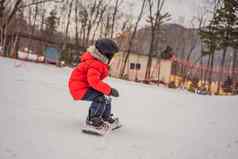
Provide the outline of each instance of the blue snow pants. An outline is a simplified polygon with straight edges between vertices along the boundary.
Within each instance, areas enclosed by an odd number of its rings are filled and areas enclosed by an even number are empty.
[[[97,91],[97,90],[90,88],[86,93],[82,100],[89,101],[91,101],[92,102],[89,109],[89,113],[88,115],[89,119],[95,117],[101,117],[105,119],[109,117],[110,117],[111,113],[111,99],[109,99],[106,97],[105,97],[103,93]],[[97,102],[97,98],[99,97],[104,100],[98,101]]]

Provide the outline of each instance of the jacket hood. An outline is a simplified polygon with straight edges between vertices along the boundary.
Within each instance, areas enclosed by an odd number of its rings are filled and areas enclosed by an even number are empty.
[[[81,56],[80,60],[81,62],[85,62],[85,61],[94,59],[94,57],[89,53],[91,52],[86,52]]]
[[[106,56],[99,52],[99,50],[94,46],[90,46],[87,50],[93,57],[97,59],[106,64],[108,64],[110,61]]]
[[[96,59],[100,61],[105,64],[108,64],[109,60],[102,55],[93,53],[88,51],[86,52],[81,56],[81,60],[79,61],[84,62],[88,60],[93,60],[94,59],[95,60]]]

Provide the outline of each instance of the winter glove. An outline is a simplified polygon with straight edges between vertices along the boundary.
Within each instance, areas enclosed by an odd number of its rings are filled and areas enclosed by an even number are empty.
[[[115,97],[119,97],[119,93],[115,88],[111,88],[111,91],[110,95]]]

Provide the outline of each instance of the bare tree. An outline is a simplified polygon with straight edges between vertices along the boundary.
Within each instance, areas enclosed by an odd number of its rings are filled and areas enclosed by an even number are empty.
[[[237,68],[238,60],[237,62],[238,57],[237,59],[238,51],[237,47],[236,49],[235,47],[233,51],[233,55],[232,70],[232,77],[234,81],[237,81],[237,73],[236,70],[237,72]]]
[[[89,13],[89,17],[87,27],[86,42],[87,47],[89,45],[89,41],[91,34],[92,29],[96,24],[99,17],[100,19],[100,11],[101,11],[100,9],[103,5],[103,1],[105,0],[98,0],[100,1],[95,0],[93,4],[90,9]]]
[[[73,1],[75,0],[71,0],[69,4],[69,7],[67,17],[67,21],[66,25],[65,34],[64,42],[62,50],[65,50],[66,49],[66,45],[68,41],[68,36],[70,23],[72,10],[73,5]]]
[[[75,43],[76,47],[79,47],[79,21],[78,14],[79,7],[78,3],[79,5],[79,0],[75,0]]]
[[[127,62],[128,62],[129,56],[130,55],[133,43],[134,40],[137,32],[138,26],[143,16],[145,7],[146,7],[146,0],[143,0],[142,3],[139,15],[138,16],[136,21],[135,26],[129,40],[129,43],[128,48],[126,53],[125,58],[123,58],[122,66],[120,72],[120,77],[123,77],[124,75],[125,70]]]
[[[207,13],[204,8],[202,8],[201,13],[200,12],[198,16],[192,18],[191,23],[192,29],[190,29],[190,33],[186,39],[187,40],[186,45],[186,46],[188,49],[187,55],[186,55],[185,59],[187,63],[191,61],[190,60],[194,50],[197,46],[200,39],[199,38],[201,37],[197,36],[201,30],[205,25],[206,23],[206,19]],[[191,72],[183,66],[184,67],[182,72],[184,81],[186,80],[187,76],[187,72]],[[204,70],[201,70],[201,79],[203,74],[202,71]],[[202,59],[201,57],[200,64],[202,64]]]
[[[34,36],[34,33],[36,29],[37,17],[38,17],[40,12],[39,11],[39,5],[41,5],[37,3],[36,5],[35,2],[36,4],[36,0],[32,0],[32,4],[35,4],[34,6],[30,7],[28,7],[28,12],[29,10],[28,15],[28,23],[30,26],[31,32],[29,29],[30,35],[30,36]],[[30,48],[32,44],[32,40],[30,40],[28,44],[28,48]]]
[[[80,5],[79,10],[79,22],[81,23],[81,27],[80,36],[82,40],[82,46],[87,47],[95,37],[96,36],[96,32],[98,32],[99,24],[102,23],[103,16],[105,16],[105,14],[108,4],[106,4],[105,0],[94,0],[93,2],[91,1],[86,3],[86,1],[83,5],[83,3],[78,4]]]
[[[150,25],[151,33],[151,40],[150,44],[149,55],[147,64],[146,69],[145,80],[149,80],[150,79],[152,60],[152,58],[155,53],[155,50],[157,50],[157,46],[158,44],[154,42],[158,42],[158,40],[156,40],[156,35],[158,38],[159,34],[160,25],[169,20],[170,15],[168,12],[164,13],[162,13],[163,8],[164,6],[165,0],[147,0],[148,5],[149,9],[149,16],[147,20],[147,21]],[[154,5],[155,7],[155,12],[154,9]]]
[[[117,14],[119,9],[120,4],[124,1],[123,0],[119,1],[121,0],[116,0],[113,13],[112,17],[112,21],[111,34],[111,38],[113,38],[114,30],[115,23]]]
[[[20,9],[30,7],[32,6],[41,4],[50,2],[61,3],[65,1],[63,0],[37,0],[39,1],[35,1],[27,4],[22,5],[17,9]]]
[[[1,3],[1,14],[2,16],[0,18],[1,23],[0,26],[0,43],[1,41],[0,45],[4,46],[3,47],[5,57],[7,54],[6,50],[7,36],[7,29],[9,28],[7,28],[17,11],[18,9],[18,8],[22,2],[22,0],[19,0],[15,1],[15,3],[11,1],[12,2],[5,3],[8,1],[2,0]],[[11,8],[7,14],[5,11],[7,5],[10,6],[8,5],[12,6],[12,10]]]
[[[96,36],[96,34],[98,31],[100,24],[101,23],[103,25],[102,21],[103,23],[103,18],[105,14],[106,9],[107,11],[108,4],[105,4],[102,8],[100,12],[100,14],[98,19],[96,23],[96,26],[93,33],[92,37],[92,41],[94,41]]]
[[[31,26],[32,30],[30,31],[32,35],[33,33],[34,35],[35,26],[36,28],[37,17],[39,13],[39,5],[44,3],[51,2],[56,2],[56,0],[32,0],[31,2],[24,0],[1,0],[0,3],[0,22],[1,20],[0,27],[0,45],[3,45],[4,51],[6,54],[6,45],[10,39],[8,39],[8,34],[10,34],[10,33],[8,30],[8,26],[10,26],[12,21],[16,16],[17,12],[22,12],[23,9],[28,8],[29,13],[28,19],[29,17],[28,21]],[[32,13],[32,6],[35,6],[34,11],[34,16]],[[12,34],[14,34],[12,30],[11,33]]]

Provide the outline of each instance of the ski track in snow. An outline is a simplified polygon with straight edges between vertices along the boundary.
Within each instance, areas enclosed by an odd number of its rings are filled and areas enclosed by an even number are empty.
[[[89,103],[84,101],[78,102],[73,101],[68,91],[67,80],[72,69],[66,68],[60,68],[50,65],[45,65],[19,61],[0,57],[0,159],[67,159],[89,159],[93,158],[102,159],[119,159],[123,158],[132,159],[150,159],[154,158],[163,159],[238,159],[238,96],[223,97],[213,96],[201,96],[190,93],[186,91],[169,89],[162,87],[153,86],[135,83],[111,78],[107,80],[111,85],[120,91],[120,98],[113,98],[113,113],[119,116],[122,123],[123,127],[104,137],[88,135],[81,132],[80,125],[85,119],[88,111]],[[17,62],[20,67],[15,67]]]

